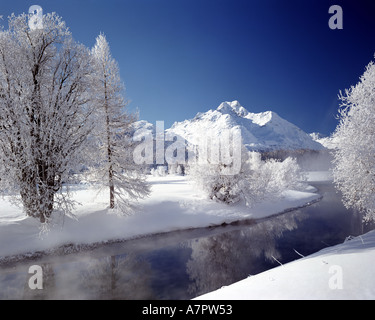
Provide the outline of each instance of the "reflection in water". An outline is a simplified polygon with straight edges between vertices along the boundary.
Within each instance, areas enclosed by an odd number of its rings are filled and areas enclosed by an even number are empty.
[[[147,261],[140,259],[134,254],[129,254],[125,256],[113,256],[98,260],[91,259],[86,270],[81,271],[81,290],[87,293],[86,299],[124,299],[128,300],[137,299],[152,299],[154,296],[151,289],[151,268]]]
[[[6,267],[0,267],[0,299],[182,299],[189,299],[232,283],[276,266],[299,258],[298,252],[306,255],[319,250],[328,245],[333,245],[341,242],[349,235],[356,235],[362,233],[358,215],[343,208],[339,197],[331,185],[318,185],[319,193],[323,195],[323,200],[311,206],[265,219],[216,228],[206,228],[177,232],[114,244],[104,245],[92,250],[60,257],[47,256],[38,260],[25,261]],[[27,274],[30,265],[41,265],[43,272],[43,290],[31,290],[27,284],[32,274]]]
[[[274,258],[279,259],[281,255],[276,246],[277,240],[286,231],[290,231],[297,228],[299,222],[305,219],[306,215],[301,212],[295,211],[245,226],[231,226],[207,231],[217,233],[208,237],[200,237],[178,243],[172,246],[166,243],[164,247],[156,249],[145,250],[135,253],[133,249],[128,253],[124,253],[98,257],[71,255],[75,258],[62,261],[58,258],[52,259],[52,263],[40,263],[43,270],[43,290],[31,290],[27,284],[31,275],[27,273],[28,266],[24,264],[17,268],[17,272],[8,271],[0,275],[0,281],[5,289],[0,292],[0,299],[150,299],[188,299],[242,279],[250,274],[254,274],[275,266]],[[39,264],[36,260],[31,264]]]
[[[41,300],[48,300],[57,298],[57,294],[55,278],[55,273],[54,269],[52,265],[48,263],[44,263],[40,265],[42,269],[43,281],[43,290],[35,290],[30,289],[29,284],[29,280],[34,274],[29,274],[25,281],[24,288],[23,299],[28,300],[32,299]]]
[[[281,237],[284,231],[290,231],[296,228],[299,222],[308,216],[300,212],[292,212],[287,214],[277,216],[271,219],[264,220],[253,225],[249,228],[234,231],[207,238],[198,239],[192,242],[191,246],[193,250],[191,257],[187,263],[187,272],[193,282],[189,287],[189,292],[196,296],[243,279],[249,275],[258,273],[266,269],[273,267],[276,260],[280,259],[281,255],[276,247],[277,239]]]
[[[0,300],[16,299],[19,300],[43,300],[56,299],[58,296],[58,289],[56,285],[55,272],[52,264],[46,263],[38,264],[41,266],[43,273],[43,290],[32,290],[29,286],[29,281],[33,274],[29,274],[29,266],[36,264],[37,263],[31,263],[27,266],[22,266],[13,271],[15,269],[1,270],[0,275],[0,282],[1,286],[0,295]]]
[[[11,299],[40,300],[65,299],[154,299],[154,295],[151,289],[151,268],[147,261],[138,258],[133,254],[100,258],[85,258],[85,259],[67,263],[40,263],[43,271],[43,290],[36,289],[32,290],[29,286],[29,279],[34,274],[28,274],[28,267],[24,267],[19,269],[13,273],[8,270],[5,273],[0,275],[0,281],[2,288],[0,295],[1,300]],[[39,263],[37,261],[33,261],[30,265]]]

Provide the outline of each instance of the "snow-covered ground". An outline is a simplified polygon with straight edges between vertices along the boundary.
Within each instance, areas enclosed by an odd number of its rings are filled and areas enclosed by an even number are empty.
[[[375,229],[363,235],[347,241],[342,244],[327,248],[309,256],[269,270],[215,291],[201,296],[195,299],[212,300],[248,300],[252,299],[269,300],[298,300],[302,299],[315,300],[336,299],[343,300],[347,299],[354,300],[375,299],[375,271],[374,267],[375,255]]]
[[[75,209],[76,220],[66,217],[41,238],[39,224],[36,219],[25,217],[21,209],[13,206],[5,199],[0,200],[0,260],[5,257],[48,250],[67,244],[87,244],[118,239],[128,239],[145,235],[183,229],[211,226],[243,219],[254,218],[260,218],[285,211],[290,208],[299,207],[318,199],[320,196],[314,192],[314,188],[309,188],[304,192],[289,190],[284,193],[282,198],[270,200],[257,204],[251,209],[240,204],[230,206],[212,201],[203,197],[200,193],[185,177],[179,176],[153,177],[149,176],[149,180],[152,185],[152,193],[150,197],[140,201],[138,211],[132,216],[119,217],[108,210],[108,196],[107,192],[98,193],[95,189],[83,186],[77,187],[74,193],[74,198],[82,204]]]
[[[185,177],[177,176],[168,176],[164,177],[148,177],[152,187],[152,196],[140,202],[138,213],[128,217],[120,217],[109,212],[107,208],[107,193],[98,193],[93,189],[81,185],[75,192],[74,197],[83,204],[76,209],[77,220],[66,218],[63,224],[54,228],[44,237],[40,239],[38,223],[35,219],[25,217],[21,209],[13,206],[5,199],[0,201],[0,259],[8,256],[52,249],[65,244],[87,244],[116,239],[124,239],[180,229],[210,226],[242,219],[263,217],[278,213],[293,207],[297,207],[319,198],[312,187],[307,189],[307,192],[287,191],[282,199],[261,203],[250,209],[241,205],[229,206],[205,199]],[[375,270],[372,265],[375,260],[375,230],[361,236],[349,240],[342,244],[327,248],[314,254],[274,268],[223,288],[196,298],[209,300],[252,299],[375,299]],[[329,172],[308,172],[308,182],[331,180]]]

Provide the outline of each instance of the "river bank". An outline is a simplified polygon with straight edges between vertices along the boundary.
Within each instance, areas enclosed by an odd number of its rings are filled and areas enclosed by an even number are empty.
[[[205,227],[225,224],[246,219],[257,219],[283,212],[291,208],[297,208],[318,200],[320,195],[314,192],[314,188],[307,188],[306,192],[291,190],[286,190],[281,198],[272,199],[258,204],[251,208],[238,204],[229,206],[204,198],[184,176],[167,176],[165,177],[149,177],[149,181],[152,186],[152,193],[150,197],[139,202],[137,211],[131,216],[119,216],[107,209],[107,194],[87,186],[76,186],[73,190],[73,198],[81,204],[74,212],[76,219],[66,217],[56,221],[47,234],[41,234],[39,222],[35,219],[25,216],[21,208],[15,207],[5,198],[0,201],[0,260],[5,261],[11,257],[31,256],[37,252],[50,251],[57,248],[62,248],[62,254],[65,246],[69,254],[74,246],[83,246],[95,243],[113,241],[117,239],[131,239],[147,235],[186,229]]]
[[[373,264],[375,257],[375,229],[363,235],[347,239],[344,243],[324,249],[316,253],[247,278],[231,285],[196,298],[198,300],[325,300],[375,300],[375,271]]]

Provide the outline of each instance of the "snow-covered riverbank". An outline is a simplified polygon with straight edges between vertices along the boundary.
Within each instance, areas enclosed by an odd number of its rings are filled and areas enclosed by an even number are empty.
[[[375,299],[375,271],[374,267],[375,255],[375,229],[361,236],[348,240],[341,244],[324,249],[316,253],[281,266],[274,268],[210,293],[201,296],[196,299],[211,300],[272,300],[295,300],[306,299],[310,300],[337,299],[343,300],[348,299],[354,300]]]
[[[13,206],[5,199],[0,200],[0,260],[5,261],[3,257],[28,254],[38,251],[50,250],[67,244],[82,245],[118,239],[128,239],[146,235],[171,231],[181,229],[204,227],[246,219],[254,219],[261,218],[282,212],[289,209],[302,206],[317,200],[320,196],[313,192],[315,188],[309,188],[304,192],[290,190],[286,191],[281,199],[268,200],[263,203],[259,203],[250,209],[240,204],[230,206],[214,202],[203,197],[185,177],[177,176],[155,177],[150,176],[149,180],[152,185],[152,193],[150,197],[140,202],[138,212],[131,216],[125,217],[120,217],[110,212],[107,208],[107,193],[97,193],[97,190],[82,186],[75,189],[74,198],[82,204],[76,209],[75,214],[78,220],[71,219],[66,217],[61,223],[51,229],[49,233],[40,238],[39,222],[31,218],[25,217],[21,209]]]

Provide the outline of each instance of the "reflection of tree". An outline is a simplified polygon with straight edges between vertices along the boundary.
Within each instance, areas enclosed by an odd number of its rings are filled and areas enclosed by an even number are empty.
[[[1,287],[0,292],[0,300],[19,300],[23,298],[24,292],[25,281],[26,277],[25,272],[17,272],[13,273],[13,270],[5,269],[1,269],[0,280]]]
[[[82,284],[81,289],[88,292],[89,298],[94,299],[153,299],[153,293],[151,290],[151,268],[147,262],[138,258],[133,254],[129,254],[124,257],[120,256],[113,256],[98,260],[90,260],[90,265],[81,275]]]
[[[52,264],[48,263],[40,264],[42,271],[43,285],[43,289],[36,289],[32,290],[29,286],[29,280],[34,274],[28,274],[25,284],[24,289],[24,294],[23,299],[30,300],[47,300],[56,299],[57,292],[56,289],[56,285],[55,272]]]
[[[187,264],[187,272],[190,278],[193,282],[189,288],[190,293],[198,295],[217,289],[219,287],[241,280],[250,274],[254,274],[260,272],[265,259],[271,264],[275,263],[275,259],[280,259],[280,254],[276,248],[276,241],[285,231],[289,231],[295,229],[299,220],[305,219],[306,215],[301,215],[301,212],[291,212],[273,218],[261,221],[248,228],[225,233],[207,238],[196,240],[192,243],[192,254],[190,259]]]

